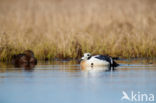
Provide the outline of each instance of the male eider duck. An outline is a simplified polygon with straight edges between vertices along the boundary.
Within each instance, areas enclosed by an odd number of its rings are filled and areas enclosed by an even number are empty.
[[[93,56],[89,53],[84,53],[84,55],[81,59],[80,66],[82,67],[93,66],[91,67],[98,66],[106,66],[115,67],[119,65],[120,64],[118,64],[114,61],[112,57],[103,55],[97,55]]]
[[[27,50],[23,52],[23,53],[15,55],[12,57],[12,60],[15,65],[20,65],[25,63],[26,64],[31,64],[36,65],[37,64],[37,60],[34,56],[34,54],[31,50]]]

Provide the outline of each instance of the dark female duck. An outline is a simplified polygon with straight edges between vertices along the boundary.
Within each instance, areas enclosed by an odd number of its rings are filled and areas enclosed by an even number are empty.
[[[16,65],[27,64],[31,64],[36,65],[37,64],[37,60],[34,56],[34,54],[31,50],[28,50],[24,51],[24,52],[20,54],[14,55],[12,59],[14,64]]]

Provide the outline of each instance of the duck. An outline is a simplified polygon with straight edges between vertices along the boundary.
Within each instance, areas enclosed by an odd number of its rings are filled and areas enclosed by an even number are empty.
[[[92,56],[91,53],[84,53],[83,57],[81,58],[80,65],[82,67],[87,67],[91,66],[89,67],[103,66],[116,67],[120,65],[116,63],[113,59],[113,58],[107,55],[96,55]]]
[[[25,50],[24,52],[16,55],[15,56],[14,54],[12,58],[13,64],[17,65],[30,64],[36,65],[37,64],[37,60],[34,55],[33,51],[29,50]]]

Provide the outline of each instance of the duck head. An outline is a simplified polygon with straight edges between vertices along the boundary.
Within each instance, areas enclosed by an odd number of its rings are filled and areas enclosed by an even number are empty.
[[[92,53],[84,53],[84,56],[80,59],[82,60],[86,60],[90,59],[92,55],[90,54]]]
[[[22,53],[24,54],[28,57],[34,57],[34,55],[33,51],[29,50],[26,50]]]

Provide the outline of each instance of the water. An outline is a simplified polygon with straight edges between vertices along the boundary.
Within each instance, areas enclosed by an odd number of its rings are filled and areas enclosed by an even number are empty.
[[[123,97],[122,91],[125,91],[130,97],[131,92],[138,93],[154,94],[156,97],[156,64],[140,62],[127,61],[119,61],[121,66],[117,67],[115,71],[95,70],[81,70],[79,64],[73,61],[64,61],[46,62],[48,63],[41,62],[32,70],[26,70],[23,68],[15,68],[9,64],[0,64],[0,103],[133,103],[127,100],[121,100],[122,95]],[[140,102],[143,103],[150,103],[145,101]],[[156,103],[156,100],[152,102],[152,103]]]

